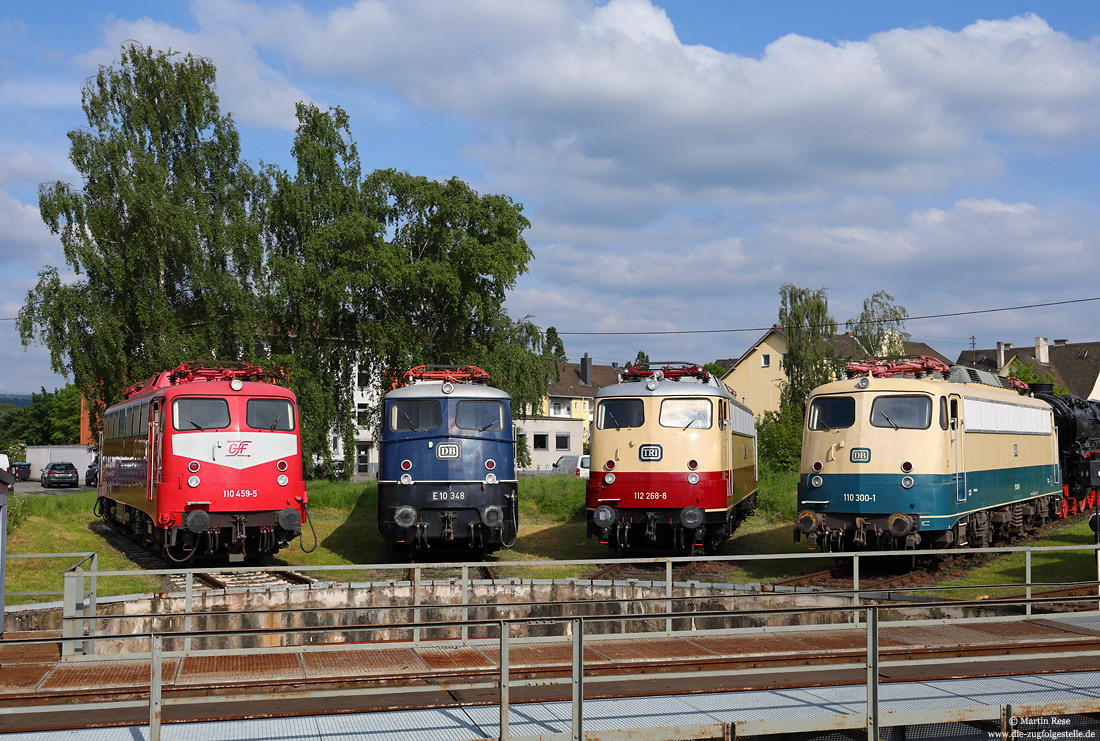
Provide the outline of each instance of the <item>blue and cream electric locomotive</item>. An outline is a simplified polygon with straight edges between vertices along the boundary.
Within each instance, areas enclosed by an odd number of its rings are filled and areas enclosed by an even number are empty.
[[[384,398],[378,493],[378,529],[387,543],[396,548],[414,549],[463,544],[482,553],[513,545],[518,530],[517,485],[515,470],[515,446],[509,394],[488,385],[488,373],[474,366],[418,366],[404,374],[406,385],[387,394]]]

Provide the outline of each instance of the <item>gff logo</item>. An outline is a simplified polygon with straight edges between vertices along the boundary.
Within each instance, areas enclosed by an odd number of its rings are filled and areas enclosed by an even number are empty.
[[[227,457],[250,457],[250,454],[246,452],[248,447],[251,443],[251,441],[234,441],[229,443],[228,448]]]

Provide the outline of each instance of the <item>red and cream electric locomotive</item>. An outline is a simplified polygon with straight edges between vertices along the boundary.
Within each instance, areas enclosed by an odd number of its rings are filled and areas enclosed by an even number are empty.
[[[134,534],[143,543],[178,563],[192,559],[196,554],[226,556],[230,562],[254,561],[278,551],[299,535],[307,513],[308,496],[303,480],[299,422],[295,395],[285,387],[259,382],[263,370],[248,363],[209,365],[189,361],[170,371],[163,371],[125,391],[123,401],[105,410],[100,445],[100,470],[96,514]]]

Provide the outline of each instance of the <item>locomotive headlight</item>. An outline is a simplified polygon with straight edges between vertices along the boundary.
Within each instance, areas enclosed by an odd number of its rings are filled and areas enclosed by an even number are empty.
[[[406,459],[401,461],[400,466],[401,470],[406,471],[411,470],[412,464],[411,460]]]
[[[819,527],[819,520],[817,514],[808,510],[804,510],[797,516],[797,525],[800,531],[805,534],[809,534]]]
[[[646,384],[647,388],[652,391],[654,391],[658,388],[659,384],[658,380],[652,377]]]
[[[810,478],[809,482],[812,487],[817,488],[821,486],[823,482],[823,478],[819,475],[815,475]]]
[[[278,475],[277,481],[280,486],[287,486],[289,482],[288,476],[284,474]]]
[[[284,460],[280,460],[276,465],[278,471],[283,472],[287,471],[288,467],[288,463]]]
[[[616,479],[615,475],[610,472],[605,474],[603,480],[605,485],[610,485],[614,483]]]
[[[399,480],[402,485],[411,485],[413,482],[411,475],[407,473],[402,474]]]
[[[687,464],[689,470],[695,470],[698,466],[698,461],[694,459],[690,459]]]
[[[816,473],[823,471],[823,463],[820,461],[815,461],[812,465],[812,470]]]
[[[861,389],[865,389],[869,387],[870,383],[870,379],[869,376],[862,376],[857,383],[857,387]]]
[[[902,472],[907,474],[913,471],[913,463],[909,461],[906,461],[901,464],[901,468]]]
[[[483,508],[480,513],[482,521],[488,528],[499,528],[503,522],[503,511],[501,507],[497,505],[490,505]]]
[[[689,484],[694,485],[698,483],[699,479],[699,475],[693,472],[688,475],[687,480]]]
[[[698,507],[692,506],[687,506],[681,512],[679,518],[682,525],[690,529],[695,529],[702,525],[704,518],[703,512]]]
[[[233,379],[230,383],[231,389],[234,391],[240,391],[243,387],[243,382],[239,379]]]
[[[606,504],[602,504],[595,509],[592,516],[592,521],[597,527],[606,528],[610,526],[616,519],[616,512],[614,508]]]
[[[915,482],[912,476],[904,476],[901,480],[901,486],[905,489],[909,489],[913,487]]]
[[[485,484],[492,485],[497,483],[498,479],[495,473],[488,473],[485,478]]]
[[[415,524],[417,513],[415,509],[408,505],[402,505],[395,510],[394,520],[398,527],[405,528],[411,527]]]
[[[897,537],[902,537],[909,534],[913,528],[913,524],[912,520],[907,514],[901,513],[893,513],[888,520],[888,528],[891,534]]]
[[[207,531],[210,525],[210,518],[208,512],[204,510],[198,509],[187,513],[184,522],[189,531],[196,534],[200,534]]]
[[[296,508],[288,507],[281,510],[277,516],[277,522],[280,527],[285,530],[292,531],[299,529],[301,522],[301,517],[299,512]]]
[[[189,477],[187,482],[189,487],[194,488],[198,487],[200,483],[199,476],[193,475]]]
[[[486,469],[491,471],[494,470],[496,465],[495,460],[491,459],[487,459],[484,465]]]
[[[201,464],[197,461],[193,461],[195,460],[189,462],[188,466],[188,470],[192,473],[196,473],[200,470]]]

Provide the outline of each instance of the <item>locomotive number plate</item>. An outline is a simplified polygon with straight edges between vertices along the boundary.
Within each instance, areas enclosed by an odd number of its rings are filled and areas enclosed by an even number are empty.
[[[258,497],[259,495],[257,490],[223,490],[223,496],[227,498],[249,498]]]
[[[639,446],[639,459],[642,461],[651,461],[649,462],[661,461],[663,457],[663,449],[661,445],[657,444],[647,444]]]
[[[440,443],[435,448],[437,460],[456,460],[460,458],[461,454],[460,444],[456,443]]]
[[[634,498],[641,500],[662,500],[667,498],[667,492],[634,492]]]
[[[876,502],[876,494],[848,493],[843,493],[843,500],[846,502]]]
[[[463,491],[441,490],[432,492],[432,501],[463,501],[466,497],[466,493]]]

